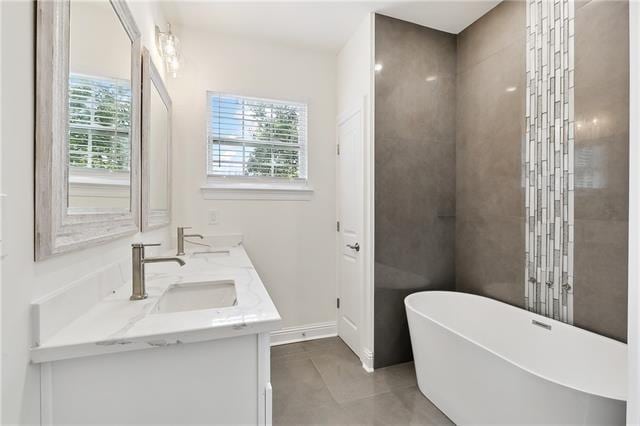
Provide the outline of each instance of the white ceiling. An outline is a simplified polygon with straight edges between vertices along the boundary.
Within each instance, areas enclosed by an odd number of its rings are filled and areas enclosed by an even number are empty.
[[[173,24],[227,34],[264,39],[288,44],[305,46],[336,51],[340,49],[369,12],[375,12],[451,33],[457,34],[500,2],[502,0],[487,0],[391,1],[382,2],[362,1],[216,1],[186,1],[174,0],[162,3],[166,18]]]

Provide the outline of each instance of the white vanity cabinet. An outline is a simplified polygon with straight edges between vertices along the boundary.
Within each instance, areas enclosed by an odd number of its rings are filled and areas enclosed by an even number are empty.
[[[61,425],[76,424],[167,424],[176,425],[199,424],[225,424],[260,425],[271,424],[271,402],[269,333],[260,333],[196,343],[172,344],[150,350],[138,350],[61,360],[41,364],[42,382],[42,414],[43,424]]]
[[[181,256],[185,263],[184,267],[166,263],[150,264],[146,272],[147,299],[131,301],[132,284],[123,277],[131,277],[130,261],[103,270],[33,303],[35,345],[31,350],[31,360],[41,367],[42,423],[56,425],[81,424],[168,424],[172,425],[207,424],[267,425],[271,423],[270,332],[279,328],[281,318],[239,239],[235,241],[204,239],[211,249]],[[225,303],[214,303],[203,309],[203,286],[233,286],[233,292],[207,293],[207,302],[218,293]],[[164,299],[180,296],[180,302],[171,309],[162,309]]]

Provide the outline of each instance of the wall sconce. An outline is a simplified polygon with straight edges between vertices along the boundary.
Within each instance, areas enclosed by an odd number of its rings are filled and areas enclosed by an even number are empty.
[[[181,55],[180,50],[180,44],[179,40],[171,31],[171,26],[169,23],[167,32],[162,32],[158,26],[155,27],[156,33],[156,44],[159,54],[164,60],[166,72],[175,77],[177,76],[177,72],[180,66]]]

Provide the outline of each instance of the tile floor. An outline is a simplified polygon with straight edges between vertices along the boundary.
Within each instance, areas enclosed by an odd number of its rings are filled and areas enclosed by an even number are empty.
[[[426,398],[421,394],[417,387],[413,363],[407,363],[377,370],[368,374],[362,369],[360,361],[338,337],[272,347],[271,369],[273,392],[273,425],[442,425],[454,424]]]

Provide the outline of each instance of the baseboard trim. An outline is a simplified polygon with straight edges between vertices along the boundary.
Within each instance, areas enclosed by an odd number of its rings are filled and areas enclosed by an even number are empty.
[[[336,322],[328,322],[324,323],[309,324],[295,327],[287,327],[270,333],[271,341],[271,346],[275,346],[280,345],[317,339],[337,336],[337,326]]]
[[[369,349],[363,348],[362,358],[361,360],[363,369],[369,373],[373,372],[374,370],[373,364],[374,366],[373,354]]]

